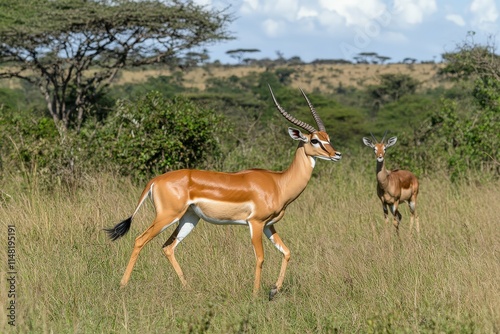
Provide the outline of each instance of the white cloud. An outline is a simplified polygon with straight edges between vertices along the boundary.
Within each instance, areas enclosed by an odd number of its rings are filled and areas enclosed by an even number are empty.
[[[334,33],[338,35],[340,30],[341,32],[345,27],[345,20],[338,14],[334,12],[330,11],[320,11],[319,16],[318,14],[317,22],[323,31]]]
[[[298,0],[279,0],[267,1],[263,0],[264,4],[263,7],[264,13],[270,15],[283,17],[290,21],[292,21],[296,18],[296,14],[299,8]]]
[[[385,4],[380,0],[334,0],[336,1],[328,0],[318,0],[320,10],[330,11],[344,19],[347,26],[356,26],[363,25],[370,21],[386,9]]]
[[[473,16],[472,21],[472,25],[482,30],[489,31],[494,31],[499,28],[496,26],[496,22],[498,19],[499,13],[494,0],[473,0],[470,6],[470,10]]]
[[[250,14],[256,11],[259,7],[259,0],[243,0],[243,3],[241,7],[240,6],[240,11],[242,15]]]
[[[394,0],[394,11],[396,15],[403,24],[415,25],[423,22],[424,18],[434,13],[437,9],[436,0]]]
[[[298,18],[296,19],[309,18],[313,18],[318,16],[318,12],[316,10],[301,6],[298,11],[296,17]]]
[[[283,22],[275,20],[270,19],[266,19],[262,24],[263,29],[266,35],[270,37],[276,37],[281,35],[286,29],[285,30],[285,25]]]
[[[445,16],[445,19],[454,23],[459,26],[465,26],[465,21],[462,17],[462,16],[455,14],[449,14]]]
[[[276,0],[272,1],[260,0],[243,0],[240,9],[240,13],[244,15],[264,15],[270,17],[277,17],[284,18],[288,20],[293,21],[295,18],[299,8],[298,0]]]

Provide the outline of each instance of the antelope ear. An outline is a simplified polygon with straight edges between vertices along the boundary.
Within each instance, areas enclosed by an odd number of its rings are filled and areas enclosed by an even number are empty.
[[[300,130],[290,127],[288,128],[288,132],[291,138],[295,140],[300,140],[304,142],[308,142],[308,138],[302,134]]]
[[[365,137],[362,138],[364,144],[369,147],[373,148],[375,147],[374,145],[369,138]]]
[[[395,143],[396,145],[397,139],[397,137],[390,137],[392,138],[388,139],[387,144],[384,146],[387,148],[393,146]]]

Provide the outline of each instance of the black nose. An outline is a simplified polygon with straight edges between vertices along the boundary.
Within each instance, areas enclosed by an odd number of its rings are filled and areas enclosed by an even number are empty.
[[[334,156],[332,158],[333,161],[337,161],[341,159],[342,158],[342,154],[340,152],[336,152]]]

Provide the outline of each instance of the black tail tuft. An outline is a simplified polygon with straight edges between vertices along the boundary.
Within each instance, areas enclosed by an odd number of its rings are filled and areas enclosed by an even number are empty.
[[[118,239],[124,235],[129,231],[131,224],[132,220],[132,216],[128,218],[119,223],[115,226],[112,228],[108,229],[104,229],[104,230],[108,235],[111,240],[114,241]]]

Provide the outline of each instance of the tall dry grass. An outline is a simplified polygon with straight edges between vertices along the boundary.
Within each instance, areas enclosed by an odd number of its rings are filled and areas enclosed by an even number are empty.
[[[279,66],[296,71],[290,78],[290,86],[303,89],[307,91],[317,91],[330,93],[340,87],[352,87],[360,89],[379,82],[379,77],[384,74],[407,74],[421,83],[421,89],[432,89],[438,87],[450,87],[452,83],[439,77],[437,73],[444,64],[322,64],[302,64],[296,65],[290,64]],[[240,66],[218,66],[204,65],[206,66],[192,68],[184,72],[182,78],[182,85],[186,88],[194,88],[202,91],[206,89],[208,80],[216,78],[225,79],[235,76],[240,78],[255,73],[260,73],[270,70],[265,66],[250,65]],[[172,76],[172,71],[166,68],[159,67],[154,69],[133,71],[122,71],[116,81],[116,84],[141,83],[152,77],[163,76]]]
[[[374,165],[356,165],[345,159],[336,165],[320,161],[317,171],[303,195],[290,206],[284,219],[275,226],[293,253],[282,292],[270,303],[266,293],[278,277],[281,255],[265,240],[266,259],[262,280],[263,290],[256,299],[251,296],[254,266],[254,256],[247,227],[219,226],[202,223],[177,249],[177,258],[187,277],[191,289],[184,290],[160,248],[173,229],[169,229],[148,244],[141,253],[128,286],[120,290],[119,282],[130,256],[134,238],[146,228],[153,218],[152,205],[144,206],[134,221],[130,233],[117,242],[108,241],[101,228],[111,226],[132,213],[142,188],[124,179],[110,175],[89,177],[84,188],[71,192],[57,189],[50,193],[27,187],[15,180],[3,181],[3,192],[10,195],[0,204],[2,266],[1,285],[0,332],[45,333],[179,333],[187,332],[230,333],[238,332],[273,333],[383,333],[492,333],[500,331],[500,209],[499,205],[500,183],[485,185],[452,185],[444,179],[423,179],[417,211],[420,217],[421,234],[409,233],[409,210],[404,206],[400,238],[396,238],[392,226],[384,226],[381,207],[375,195]],[[16,226],[17,284],[15,329],[7,324],[6,303],[6,228],[11,224]]]

